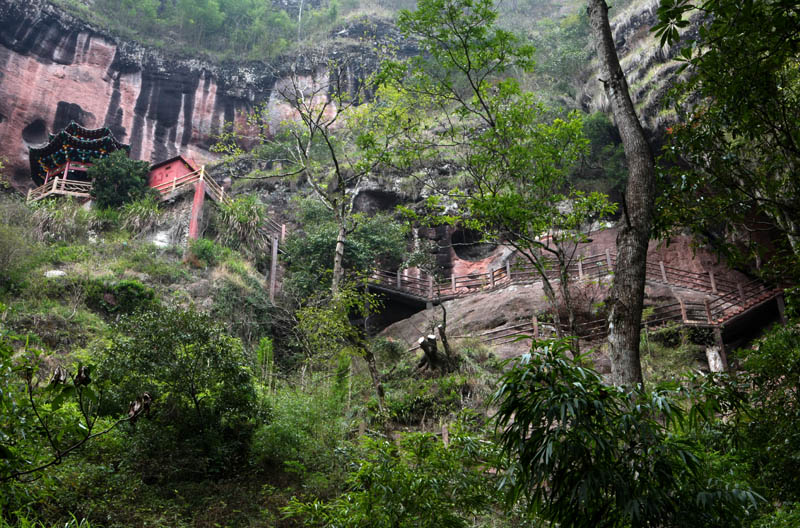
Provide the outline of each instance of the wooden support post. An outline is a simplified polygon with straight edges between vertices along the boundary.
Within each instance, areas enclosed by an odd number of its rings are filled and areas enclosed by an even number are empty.
[[[192,207],[188,237],[192,240],[197,240],[200,235],[200,225],[202,220],[203,214],[205,195],[205,182],[201,180],[195,184],[195,193]]]
[[[713,271],[708,272],[711,285],[712,293],[717,294],[718,294],[717,285],[716,286],[715,276]]]
[[[579,256],[577,263],[578,267],[578,277],[581,282],[584,278],[584,273],[582,260]]]
[[[431,300],[434,298],[434,279],[433,275],[429,275],[428,286],[428,299]]]
[[[785,303],[783,293],[779,293],[776,297],[776,301],[780,320],[783,325],[787,325],[787,319],[785,313]]]
[[[704,299],[704,305],[707,317],[707,321],[709,324],[713,324],[713,320],[712,315],[710,308],[709,303],[707,299]]]
[[[285,242],[286,234],[286,226],[285,224],[281,224],[281,231],[280,240],[282,243]]]
[[[606,257],[606,261],[609,273],[611,273],[613,269],[611,256],[610,254],[610,250],[606,248],[605,253]]]
[[[272,239],[271,265],[270,270],[270,290],[269,294],[270,302],[274,304],[276,289],[278,249],[278,239],[273,236]]]
[[[396,286],[398,290],[402,288],[402,270],[398,269],[397,273],[396,282]]]
[[[52,184],[51,192],[55,192],[56,191],[58,186],[58,182],[59,178],[57,177],[56,176],[53,180],[53,186]]]
[[[509,283],[510,281],[511,283],[511,266],[509,261],[507,261],[505,265],[506,269],[506,275]]]
[[[456,276],[453,274],[451,274],[451,288],[453,293],[455,294],[456,290]]]
[[[535,314],[532,319],[534,334],[534,338],[538,339],[539,337],[539,329],[538,318]]]
[[[659,261],[659,265],[663,282],[668,284],[668,280],[665,268],[663,261]]]
[[[687,313],[684,301],[680,298],[678,298],[680,305],[682,320],[684,323],[688,321],[687,317]]]
[[[743,287],[741,283],[742,282],[737,282],[737,287],[742,307],[744,307],[746,303]]]
[[[27,197],[26,201],[29,202],[30,202],[32,190],[33,189],[29,189],[27,193]]]
[[[449,446],[449,433],[448,429],[447,424],[443,424],[445,425],[442,425],[442,440],[445,447]]]
[[[494,270],[493,268],[490,268],[488,273],[489,273],[490,285],[493,289],[495,287],[495,283]]]

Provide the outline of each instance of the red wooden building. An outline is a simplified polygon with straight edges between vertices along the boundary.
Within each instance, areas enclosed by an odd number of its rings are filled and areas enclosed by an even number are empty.
[[[149,186],[158,190],[168,190],[171,185],[180,185],[181,180],[185,177],[198,171],[199,167],[191,160],[179,155],[173,158],[158,163],[152,166],[150,170],[148,181]]]

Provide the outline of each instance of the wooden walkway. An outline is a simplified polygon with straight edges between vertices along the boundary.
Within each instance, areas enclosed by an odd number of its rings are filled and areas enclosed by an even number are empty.
[[[690,326],[720,329],[767,303],[775,301],[782,303],[782,289],[773,288],[757,280],[741,283],[715,276],[714,272],[702,273],[668,266],[661,262],[647,261],[646,281],[651,284],[662,284],[674,290],[675,302],[656,306],[643,323],[650,327],[656,327],[672,322]],[[543,281],[530,263],[507,263],[505,266],[464,276],[453,276],[447,281],[438,281],[423,272],[410,273],[406,271],[378,271],[373,274],[370,285],[372,289],[414,300],[421,303],[437,304],[444,301],[507,287],[516,284],[531,284]],[[604,254],[584,256],[577,259],[568,268],[570,279],[578,282],[599,281],[612,277],[617,255],[607,250]],[[470,337],[478,337],[481,341],[497,345],[508,343],[523,335],[539,336],[544,326],[535,318],[529,322],[490,331]],[[607,337],[607,321],[603,318],[579,324],[577,330],[579,339],[589,341],[598,340]],[[558,272],[554,269],[547,274],[551,280],[558,280]],[[689,297],[697,298],[698,294],[705,297],[704,301],[690,300]]]
[[[91,198],[90,192],[92,187],[92,183],[83,181],[69,180],[64,176],[60,177],[56,177],[37,188],[29,190],[27,196],[27,202],[30,203],[41,200],[53,195],[58,195],[71,196],[81,198]]]

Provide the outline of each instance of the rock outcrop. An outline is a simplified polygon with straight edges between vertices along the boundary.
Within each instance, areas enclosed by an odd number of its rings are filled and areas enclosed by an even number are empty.
[[[180,56],[120,39],[81,20],[44,0],[0,0],[0,156],[5,159],[14,186],[20,189],[30,185],[27,148],[45,142],[49,133],[61,128],[73,120],[89,128],[108,126],[119,140],[132,146],[132,158],[159,161],[180,154],[201,162],[213,158],[210,147],[226,122],[244,125],[248,114],[261,103],[269,104],[269,117],[276,122],[286,118],[287,112],[274,93],[275,87],[292,75],[325,77],[329,59],[355,58],[348,82],[357,82],[376,67],[378,58],[373,46],[361,45],[359,38],[376,45],[378,39],[396,39],[396,31],[386,23],[358,21],[340,30],[328,49],[315,49],[268,64],[257,62],[231,64]]]

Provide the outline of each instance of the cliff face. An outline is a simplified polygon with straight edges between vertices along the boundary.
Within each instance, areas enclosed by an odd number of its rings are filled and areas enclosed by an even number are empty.
[[[281,60],[276,63],[218,64],[198,59],[170,56],[167,52],[120,40],[41,0],[0,0],[0,155],[6,159],[12,182],[17,188],[29,187],[28,148],[46,142],[48,133],[59,129],[73,120],[88,128],[108,126],[120,141],[131,144],[133,158],[158,161],[180,154],[205,162],[214,156],[208,151],[224,122],[233,121],[244,126],[246,117],[259,103],[269,102],[269,116],[278,121],[288,113],[273,95],[273,89],[290,75],[292,69],[304,76],[326,76],[326,61],[337,56],[366,53],[354,43],[329,51],[318,50]],[[383,26],[357,24],[340,31],[340,37],[363,36],[365,32],[384,35],[392,31]],[[373,53],[363,58],[352,75],[354,83],[378,62]]]
[[[656,136],[674,119],[674,112],[663,107],[664,98],[675,81],[675,76],[680,64],[673,60],[680,48],[680,44],[669,48],[661,48],[657,39],[650,30],[658,21],[658,8],[661,0],[635,0],[621,11],[616,12],[612,10],[610,22],[620,62],[629,85],[631,97],[643,126]],[[584,75],[584,84],[578,97],[580,105],[588,112],[602,111],[610,114],[610,104],[599,80],[599,66],[595,59]],[[694,35],[697,31],[697,26],[691,26],[684,32],[684,36]]]

